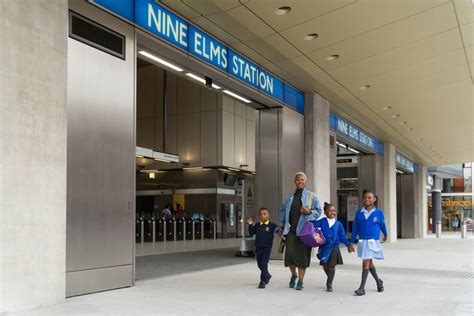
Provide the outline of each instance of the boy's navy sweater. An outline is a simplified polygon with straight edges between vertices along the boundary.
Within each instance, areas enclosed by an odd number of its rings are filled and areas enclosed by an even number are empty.
[[[386,226],[384,220],[384,215],[382,210],[376,209],[371,213],[366,220],[363,210],[362,210],[357,211],[355,217],[353,225],[351,238],[351,242],[354,242],[357,236],[359,236],[359,239],[369,239],[380,240],[380,230],[387,237],[387,231]]]
[[[256,235],[255,244],[256,248],[271,248],[273,244],[274,234],[278,229],[278,227],[275,223],[269,222],[268,225],[259,223],[254,225],[250,225],[249,232],[251,236]]]

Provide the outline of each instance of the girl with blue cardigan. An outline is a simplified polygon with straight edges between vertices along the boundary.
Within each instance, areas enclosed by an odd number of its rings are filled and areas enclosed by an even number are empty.
[[[380,230],[383,234],[383,240],[386,241],[387,237],[387,231],[384,220],[384,215],[382,210],[376,208],[376,204],[377,198],[374,192],[365,190],[363,194],[363,203],[364,207],[356,213],[352,228],[351,243],[349,247],[353,250],[353,246],[352,245],[357,237],[359,238],[357,245],[357,255],[363,260],[362,267],[362,272],[361,283],[359,287],[355,292],[355,295],[360,296],[365,295],[365,285],[369,271],[376,281],[378,292],[384,292],[383,282],[378,276],[375,267],[373,263],[373,259],[384,260],[384,255],[380,240]]]
[[[317,256],[327,276],[326,288],[327,292],[333,292],[332,285],[334,278],[336,265],[342,265],[343,263],[342,256],[339,247],[339,243],[343,242],[351,253],[354,250],[349,247],[350,243],[346,237],[346,233],[342,224],[336,218],[336,209],[334,205],[324,202],[324,212],[326,217],[313,222],[314,227],[321,229],[326,239],[325,244],[319,248]]]

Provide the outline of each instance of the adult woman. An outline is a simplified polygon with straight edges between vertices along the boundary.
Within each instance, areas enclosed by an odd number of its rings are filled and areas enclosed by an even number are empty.
[[[311,248],[306,246],[298,237],[301,229],[307,221],[313,221],[318,219],[322,211],[318,200],[315,194],[305,188],[306,176],[303,172],[296,173],[294,181],[297,189],[289,195],[288,199],[284,202],[279,214],[280,225],[286,238],[285,267],[289,267],[291,274],[291,278],[289,284],[289,288],[294,288],[297,278],[298,281],[296,289],[301,290],[304,288],[303,281],[306,269],[309,266],[311,257]],[[298,274],[296,274],[296,267],[298,270]]]

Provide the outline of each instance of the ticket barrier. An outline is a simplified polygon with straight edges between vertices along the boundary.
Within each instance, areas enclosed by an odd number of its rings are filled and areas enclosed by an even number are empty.
[[[216,239],[216,232],[217,224],[215,219],[208,219],[204,220],[204,238],[209,239]]]
[[[196,219],[195,218],[193,228],[194,226],[194,238],[195,240],[204,239],[204,220],[200,219]]]
[[[138,217],[136,220],[136,242],[139,243],[143,243],[144,241],[144,221],[143,217]]]
[[[146,218],[141,216],[136,219],[136,243],[153,242],[161,242],[183,240],[181,241],[190,240],[217,239],[217,223],[215,219],[177,219],[173,218],[169,219],[150,217]]]
[[[183,219],[177,219],[176,222],[176,236],[175,240],[184,240],[185,234],[185,220]]]
[[[150,217],[144,220],[144,241],[147,242],[153,242],[155,239],[155,219],[154,217]]]
[[[193,219],[186,219],[184,225],[184,234],[185,240],[193,240],[194,238],[194,223]]]
[[[176,241],[176,219],[174,218],[170,219],[167,219],[166,222],[166,241]]]
[[[166,231],[166,226],[165,219],[161,218],[159,218],[155,220],[155,241],[159,241],[161,242],[165,241]]]

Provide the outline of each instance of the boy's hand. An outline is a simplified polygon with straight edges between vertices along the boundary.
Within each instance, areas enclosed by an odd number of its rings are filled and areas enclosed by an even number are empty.
[[[254,221],[253,222],[253,217],[249,217],[246,222],[248,223],[246,224],[253,225]]]
[[[384,242],[387,241],[387,236],[384,235],[382,239]]]

